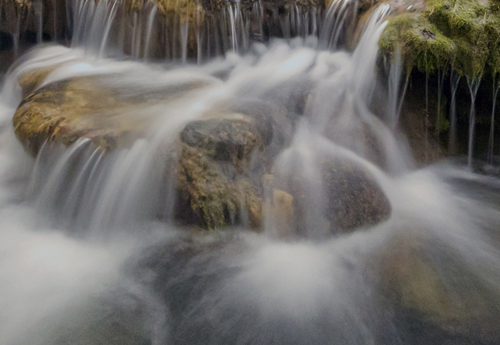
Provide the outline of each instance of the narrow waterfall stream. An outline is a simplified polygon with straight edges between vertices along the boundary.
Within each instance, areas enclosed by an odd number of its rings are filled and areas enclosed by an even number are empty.
[[[222,11],[228,26],[209,25],[223,19],[208,19],[203,30],[194,34],[198,52],[188,55],[188,41],[193,29],[187,23],[177,22],[176,32],[162,31],[177,38],[157,49],[156,6],[134,15],[133,26],[123,24],[123,9],[120,2],[72,1],[74,19],[72,47],[53,45],[36,47],[19,59],[4,78],[0,98],[0,345],[324,344],[355,345],[500,344],[500,179],[475,173],[461,160],[448,159],[417,170],[407,141],[397,128],[408,83],[400,61],[394,61],[387,74],[377,73],[378,41],[385,27],[390,5],[378,6],[355,36],[355,1],[334,1],[324,16],[293,10],[283,27],[283,38],[271,38],[267,44],[250,41],[249,27],[263,35],[263,18],[251,18],[236,2]],[[178,193],[179,145],[190,143],[211,150],[212,141],[205,139],[202,125],[211,120],[244,126],[252,122],[264,139],[260,148],[253,136],[251,153],[237,146],[238,166],[217,147],[213,149],[223,172],[238,181],[259,181],[263,193],[261,229],[255,230],[255,212],[243,202],[220,212],[231,224],[220,229],[200,230],[185,213],[187,208]],[[82,137],[62,136],[62,141],[20,142],[18,109],[34,109],[46,96],[65,112],[63,121],[80,109],[86,109],[77,124]],[[23,77],[46,70],[35,93],[26,96]],[[215,218],[202,220],[211,228],[217,228]],[[262,4],[256,1],[252,8],[263,14]],[[90,123],[95,137],[82,130]],[[225,141],[244,139],[228,134]],[[454,97],[458,77],[451,82]]]

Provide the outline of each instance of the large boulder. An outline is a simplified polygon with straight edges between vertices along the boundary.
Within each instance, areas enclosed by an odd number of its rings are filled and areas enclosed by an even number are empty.
[[[14,116],[13,121],[15,132],[18,138],[25,146],[31,154],[36,155],[44,142],[49,141],[69,146],[81,138],[87,138],[93,140],[96,145],[107,150],[116,148],[122,140],[126,140],[132,130],[137,133],[140,127],[144,127],[144,123],[133,120],[131,116],[128,122],[124,121],[117,122],[114,117],[118,113],[126,113],[133,105],[120,98],[110,90],[99,87],[97,79],[92,77],[83,77],[72,79],[64,80],[49,84],[32,93],[21,102]]]
[[[168,168],[176,166],[177,190],[176,219],[182,223],[192,224],[211,229],[238,223],[257,228],[261,226],[262,198],[263,150],[273,142],[273,128],[272,121],[264,119],[265,108],[253,106],[241,108],[251,115],[219,112],[206,115],[199,120],[188,123],[180,133],[173,149],[178,148],[174,162],[168,160]],[[105,76],[79,77],[54,82],[40,87],[43,80],[54,69],[47,68],[31,71],[20,77],[19,83],[26,96],[12,119],[16,135],[30,153],[36,157],[43,143],[48,141],[69,146],[83,138],[89,139],[104,152],[126,147],[146,133],[155,120],[158,112],[147,112],[147,106],[166,102],[188,91],[205,85],[202,80],[173,85],[147,94],[135,93],[129,85],[125,91],[106,82]]]
[[[391,211],[391,206],[389,201],[374,178],[365,170],[353,164],[333,162],[325,171],[325,189],[327,196],[332,225],[337,231],[348,232],[361,227],[367,227],[375,225],[389,218]]]
[[[363,168],[352,162],[340,159],[332,160],[320,159],[317,177],[313,178],[302,173],[299,168],[277,175],[273,184],[273,199],[278,217],[289,208],[288,204],[292,203],[293,215],[293,220],[290,224],[291,228],[286,231],[281,224],[276,230],[280,234],[286,233],[286,237],[293,236],[316,237],[346,234],[358,229],[371,227],[388,219],[391,214],[391,206],[388,199],[372,175]],[[280,191],[276,195],[276,190]]]
[[[148,106],[170,101],[188,91],[205,85],[205,81],[195,81],[177,84],[160,90],[152,91],[147,96],[139,91],[135,92],[133,87],[127,90],[105,83],[111,76],[101,76],[79,77],[57,81],[44,86],[33,91],[50,72],[52,68],[45,68],[41,70],[33,70],[20,77],[19,82],[24,93],[30,93],[20,104],[14,116],[13,122],[16,135],[32,155],[36,155],[44,142],[49,141],[69,146],[83,137],[92,140],[96,146],[108,151],[127,146],[131,141],[140,137],[152,124],[157,117],[158,113],[144,111]],[[141,116],[136,115],[141,112]]]
[[[266,103],[241,100],[237,102],[219,105],[196,120],[187,123],[167,151],[166,175],[169,181],[175,181],[176,200],[174,212],[175,219],[183,224],[196,225],[206,229],[215,229],[237,224],[257,228],[263,227],[263,210],[266,198],[270,208],[276,211],[281,237],[301,235],[308,237],[304,215],[312,205],[305,196],[309,194],[307,181],[293,171],[291,181],[284,181],[278,176],[275,184],[264,186],[264,176],[271,173],[276,158],[291,141],[294,119],[288,116],[289,111]],[[33,71],[20,78],[20,85],[26,95],[13,118],[15,133],[32,155],[37,155],[43,143],[48,141],[69,146],[83,138],[89,139],[104,152],[128,146],[135,140],[146,135],[157,119],[158,111],[146,111],[150,105],[157,109],[158,105],[189,96],[186,92],[206,85],[206,81],[191,81],[155,90],[135,92],[132,84],[123,89],[108,80],[114,76],[79,77],[53,82],[40,88],[40,84],[51,68],[40,71]],[[324,199],[317,199],[325,220],[321,225],[326,234],[337,234],[375,225],[387,219],[392,211],[389,202],[373,177],[361,167],[346,161],[325,159],[320,159],[321,175],[317,181],[308,181],[324,188]],[[160,149],[158,154],[163,160],[165,151]],[[270,190],[272,194],[270,198],[264,192]]]

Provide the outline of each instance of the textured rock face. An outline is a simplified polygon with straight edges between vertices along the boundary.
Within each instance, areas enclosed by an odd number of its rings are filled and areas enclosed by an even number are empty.
[[[89,138],[98,146],[107,150],[116,148],[123,141],[128,140],[132,129],[137,133],[146,124],[132,120],[128,122],[115,123],[113,116],[119,113],[127,113],[133,105],[120,98],[110,90],[99,89],[99,85],[94,78],[75,78],[75,79],[59,81],[43,87],[26,97],[20,105],[13,119],[15,132],[20,141],[24,144],[30,153],[36,155],[42,144],[46,141],[51,141],[69,146],[80,138]]]
[[[283,230],[281,225],[278,231],[298,236],[311,236],[311,215],[315,214],[312,226],[321,227],[328,231],[317,234],[320,236],[347,233],[356,229],[369,227],[384,221],[390,217],[391,211],[391,206],[387,198],[374,179],[362,168],[348,161],[337,160],[323,162],[317,179],[309,179],[299,174],[293,173],[284,179],[280,178],[275,183],[274,188],[284,191],[286,199],[278,203],[278,209],[283,208],[280,204],[292,203],[293,213],[292,229]],[[322,195],[315,195],[310,192],[315,191]]]
[[[236,114],[228,118],[213,118],[189,123],[180,134],[181,147],[180,152],[177,184],[178,196],[177,218],[189,223],[195,221],[207,228],[219,228],[235,222],[247,224],[253,227],[260,227],[261,223],[262,203],[262,187],[258,180],[262,173],[257,163],[252,166],[252,158],[263,150],[264,142],[264,136],[258,129],[253,120],[245,116]]]
[[[345,232],[351,231],[357,228],[371,226],[379,223],[389,218],[391,211],[391,207],[387,198],[375,181],[364,171],[360,168],[349,164],[332,164],[326,169],[325,176],[326,191],[330,209],[332,227],[338,230]]]
[[[196,81],[178,84],[161,90],[144,95],[135,92],[133,88],[125,90],[115,87],[105,82],[111,76],[80,77],[53,82],[32,92],[55,67],[31,71],[20,77],[19,82],[24,94],[28,94],[20,104],[13,118],[15,133],[31,154],[36,155],[42,144],[46,141],[50,141],[68,146],[81,138],[87,138],[92,140],[94,144],[104,150],[112,150],[118,147],[125,147],[133,140],[142,136],[145,130],[149,128],[155,120],[157,115],[143,110],[147,107],[169,101],[192,89],[205,85],[203,81]],[[141,116],[136,115],[141,112]]]

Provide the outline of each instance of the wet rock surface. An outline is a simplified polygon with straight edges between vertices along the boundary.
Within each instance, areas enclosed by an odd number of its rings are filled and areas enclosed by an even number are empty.
[[[243,102],[238,106],[228,107],[241,112],[230,113],[209,113],[198,120],[191,121],[180,131],[173,155],[168,161],[169,176],[175,176],[176,204],[174,212],[176,221],[186,225],[197,225],[207,229],[217,229],[239,223],[259,230],[263,225],[263,210],[266,198],[264,184],[265,174],[272,173],[274,159],[290,142],[293,124],[284,111],[262,103]],[[69,146],[83,138],[89,139],[104,152],[126,147],[145,134],[154,121],[156,115],[147,115],[147,106],[159,104],[202,85],[196,82],[151,92],[147,96],[114,88],[104,82],[102,77],[81,77],[58,81],[39,87],[43,79],[51,72],[53,67],[28,72],[18,80],[24,93],[28,94],[20,105],[13,119],[15,133],[31,154],[36,155],[44,142],[48,141]],[[351,231],[380,223],[390,216],[390,204],[381,190],[367,172],[353,164],[345,162],[323,164],[321,179],[329,208],[324,210],[325,220],[324,226],[333,234]],[[304,232],[308,226],[304,221],[304,214],[311,206],[305,196],[308,192],[299,180],[287,185],[276,184],[268,202],[281,223],[289,226],[278,225],[280,236],[288,237],[286,228],[295,228],[292,233],[299,234]],[[321,184],[320,180],[313,182]]]
[[[391,211],[391,206],[388,199],[375,181],[369,174],[353,164],[334,164],[329,166],[325,173],[326,194],[328,197],[329,211],[332,217],[332,227],[341,231],[346,232],[352,231],[357,228],[368,227],[379,223],[389,218]]]
[[[126,113],[132,105],[121,99],[112,91],[99,89],[95,79],[82,77],[69,80],[58,81],[43,87],[27,96],[20,105],[13,119],[14,129],[18,138],[33,155],[37,154],[42,144],[46,141],[51,141],[69,146],[81,138],[87,138],[93,140],[96,145],[106,150],[114,149],[123,141],[127,141],[133,128],[135,133],[140,132],[140,127],[144,128],[144,123],[132,121],[118,125],[113,121],[113,117],[119,112]]]
[[[44,69],[29,71],[20,77],[19,82],[24,94],[28,94],[20,104],[13,118],[14,129],[17,137],[25,146],[31,154],[36,155],[44,142],[48,141],[69,146],[79,139],[86,138],[92,140],[96,146],[106,151],[127,147],[134,140],[142,136],[146,130],[154,123],[157,115],[149,112],[145,108],[167,102],[180,96],[189,91],[204,85],[203,80],[177,84],[159,91],[152,91],[146,95],[137,92],[132,88],[118,88],[106,82],[114,76],[105,76],[79,77],[57,81],[36,89],[55,67],[44,68]]]
[[[228,118],[213,118],[189,123],[180,134],[181,145],[177,181],[177,193],[179,198],[176,218],[182,219],[186,222],[200,222],[205,228],[218,228],[236,223],[245,224],[255,228],[260,227],[262,220],[262,186],[257,182],[262,173],[252,158],[260,153],[264,146],[264,135],[259,131],[253,120],[243,115],[236,114]]]
[[[321,169],[320,176],[317,180],[311,180],[306,184],[303,176],[298,175],[285,179],[278,180],[275,187],[284,191],[291,196],[285,200],[292,200],[293,210],[293,228],[292,233],[307,237],[311,236],[310,229],[313,225],[307,220],[306,213],[310,213],[311,207],[320,211],[313,221],[317,226],[327,228],[328,232],[322,235],[349,233],[357,229],[369,227],[387,220],[391,213],[391,206],[388,199],[373,178],[365,170],[350,162],[338,160],[332,162],[324,163]],[[310,190],[315,190],[322,195],[312,195]],[[311,203],[318,203],[312,206]]]

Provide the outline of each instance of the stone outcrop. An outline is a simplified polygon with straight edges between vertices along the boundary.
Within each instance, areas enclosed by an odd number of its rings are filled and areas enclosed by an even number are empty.
[[[420,1],[390,0],[383,3],[389,3],[393,11],[379,42],[381,55],[389,61],[400,55],[402,58],[404,74],[409,80],[408,94],[414,99],[407,99],[401,116],[403,128],[410,137],[410,141],[419,164],[425,165],[446,154],[467,154],[469,149],[466,136],[456,139],[456,133],[450,131],[451,123],[452,94],[450,86],[457,80],[456,103],[456,128],[462,133],[466,132],[469,126],[471,90],[479,84],[478,98],[483,100],[475,104],[475,134],[477,139],[474,144],[474,157],[486,155],[491,114],[496,82],[500,68],[500,10],[497,1],[481,0],[430,0]],[[407,119],[418,112],[420,116],[413,119]],[[428,94],[423,93],[428,88]],[[414,130],[418,127],[424,130]]]
[[[303,214],[309,205],[305,204],[303,185],[297,179],[296,184],[281,185],[265,182],[267,175],[271,181],[274,158],[290,143],[292,130],[281,124],[286,121],[286,110],[274,108],[263,103],[241,102],[190,122],[180,131],[178,139],[171,148],[175,161],[168,160],[168,169],[175,167],[177,205],[174,211],[176,220],[183,224],[197,225],[207,229],[216,229],[233,224],[243,224],[253,228],[262,228],[264,208],[266,204],[275,211],[276,219],[283,224],[280,236],[288,237],[291,227],[303,227]],[[130,88],[126,92],[105,82],[107,76],[78,77],[54,82],[40,87],[42,81],[54,67],[40,70],[33,70],[20,77],[19,82],[26,95],[13,118],[15,133],[31,154],[36,156],[42,144],[47,141],[70,146],[80,138],[87,138],[104,151],[125,147],[145,134],[156,119],[155,115],[148,116],[144,110],[150,105],[165,104],[185,92],[204,85],[202,81],[172,86],[160,91],[151,92],[146,96],[132,92]],[[379,223],[390,216],[390,205],[375,181],[362,169],[346,162],[336,162],[323,165],[322,177],[330,209],[326,210],[330,233],[345,232]],[[272,197],[266,202],[265,190],[273,190]],[[302,232],[292,230],[292,237]]]

